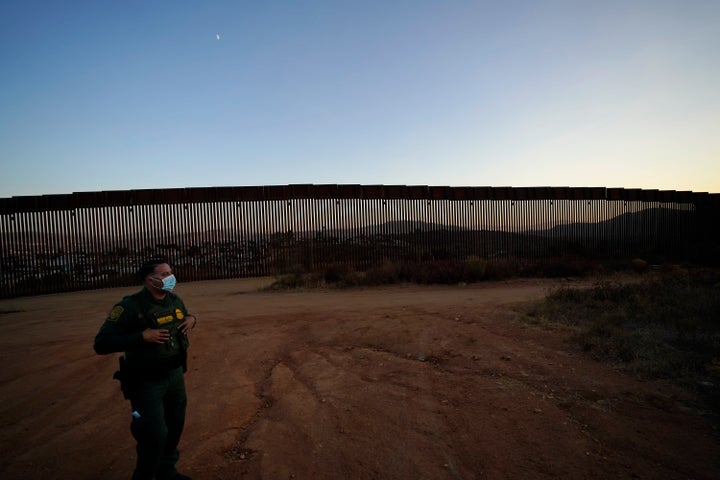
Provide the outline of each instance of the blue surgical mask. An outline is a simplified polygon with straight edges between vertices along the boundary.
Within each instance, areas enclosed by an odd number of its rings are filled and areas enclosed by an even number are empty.
[[[176,277],[172,274],[162,279],[162,286],[161,288],[163,291],[170,292],[173,290],[177,282]]]

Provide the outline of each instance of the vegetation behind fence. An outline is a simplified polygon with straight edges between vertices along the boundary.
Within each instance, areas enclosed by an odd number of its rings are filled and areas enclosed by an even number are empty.
[[[129,285],[136,283],[133,272],[149,256],[163,255],[169,258],[182,281],[275,275],[298,270],[311,271],[338,264],[362,270],[389,262],[457,261],[472,258],[529,262],[540,259],[574,257],[611,258],[642,257],[651,261],[684,261],[717,262],[720,194],[613,188],[524,188],[355,185],[292,185],[284,186],[228,187],[88,192],[0,199],[1,297]]]

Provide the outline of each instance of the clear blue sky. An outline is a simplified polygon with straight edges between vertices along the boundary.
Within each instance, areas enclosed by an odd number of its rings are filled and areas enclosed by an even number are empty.
[[[509,186],[599,186],[720,192],[720,0],[496,1],[433,0],[325,1],[1,0],[0,5],[0,197],[86,191],[150,188],[325,183]]]

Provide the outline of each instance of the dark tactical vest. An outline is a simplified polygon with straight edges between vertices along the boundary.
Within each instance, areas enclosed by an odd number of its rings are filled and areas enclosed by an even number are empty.
[[[160,304],[150,301],[142,293],[126,297],[122,303],[135,312],[136,328],[140,331],[150,328],[156,329],[158,328],[170,330],[170,340],[162,344],[150,343],[143,343],[140,349],[129,351],[125,353],[128,370],[134,374],[144,376],[156,376],[165,374],[170,370],[184,365],[185,361],[186,351],[189,346],[188,338],[179,331],[178,327],[185,319],[187,313],[182,302],[176,294],[168,293],[166,300]]]

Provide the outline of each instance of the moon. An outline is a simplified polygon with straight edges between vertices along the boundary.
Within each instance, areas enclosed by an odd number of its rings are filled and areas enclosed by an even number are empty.
[[[220,34],[216,34],[216,39],[219,40],[220,40]]]

